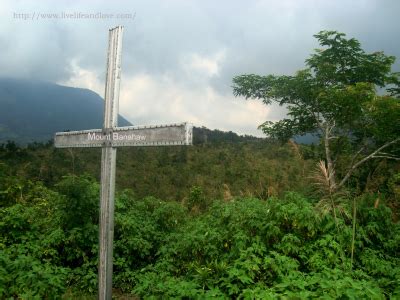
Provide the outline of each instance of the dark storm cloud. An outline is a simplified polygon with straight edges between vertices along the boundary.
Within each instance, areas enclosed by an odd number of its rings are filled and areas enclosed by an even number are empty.
[[[99,82],[104,81],[107,39],[107,30],[117,24],[125,25],[123,53],[123,77],[131,79],[144,74],[151,77],[151,88],[158,89],[156,83],[167,77],[171,84],[187,91],[181,93],[193,97],[187,100],[194,108],[203,96],[201,92],[208,88],[213,89],[221,103],[211,108],[223,110],[224,105],[229,105],[229,101],[235,101],[232,95],[231,84],[233,76],[246,73],[271,74],[292,74],[297,70],[304,67],[304,61],[318,45],[312,35],[323,29],[337,30],[359,39],[365,49],[370,52],[380,50],[400,58],[400,28],[397,16],[400,9],[400,1],[343,1],[161,1],[105,1],[93,3],[89,1],[66,1],[33,3],[29,1],[5,1],[0,8],[1,25],[0,30],[0,76],[23,77],[62,82],[67,82],[74,74],[73,62],[84,70],[88,70],[99,77]],[[33,20],[16,18],[14,14],[62,13],[125,13],[136,14],[134,19],[105,19],[99,20],[87,19],[40,19]],[[254,133],[257,124],[239,124],[235,128],[246,133],[243,127],[250,126],[248,132]],[[267,116],[279,118],[282,114],[282,110],[274,108]],[[238,113],[242,108],[236,107]],[[398,71],[399,63],[395,63]],[[194,93],[198,90],[198,98]],[[214,115],[225,113],[221,111]],[[218,126],[224,125],[219,121]]]
[[[227,56],[221,68],[221,77],[230,79],[234,74],[251,72],[258,73],[290,73],[303,66],[304,60],[316,45],[312,35],[323,29],[336,29],[359,39],[368,50],[372,51],[381,49],[388,53],[399,56],[399,23],[397,16],[400,6],[400,1],[252,1],[246,2],[224,1],[173,1],[117,2],[113,5],[107,2],[92,4],[83,4],[77,1],[57,3],[57,7],[51,2],[42,2],[40,6],[36,6],[29,2],[9,2],[1,9],[2,25],[0,32],[0,42],[3,50],[0,60],[2,74],[29,75],[35,74],[45,78],[55,78],[68,76],[68,63],[71,57],[78,58],[83,66],[102,70],[105,59],[104,49],[107,41],[105,30],[117,23],[126,25],[124,48],[124,61],[130,68],[124,69],[124,73],[131,74],[139,72],[179,74],[181,57],[187,53],[197,53],[201,55],[211,55],[221,49],[226,49]],[[99,12],[106,13],[127,12],[136,14],[135,20],[65,20],[23,20],[13,17],[13,13],[59,13],[62,12]]]

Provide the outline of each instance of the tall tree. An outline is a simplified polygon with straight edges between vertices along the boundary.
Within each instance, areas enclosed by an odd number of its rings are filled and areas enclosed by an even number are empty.
[[[273,75],[261,76],[252,74],[233,77],[233,91],[235,96],[243,96],[247,99],[251,98],[262,100],[267,106],[274,102],[287,108],[288,112],[287,117],[277,122],[267,121],[259,126],[268,136],[282,140],[286,140],[294,136],[315,132],[321,136],[325,151],[326,167],[328,171],[330,188],[334,191],[342,187],[347,181],[356,169],[370,159],[381,158],[398,159],[395,146],[400,140],[400,101],[394,97],[398,96],[399,73],[391,73],[391,67],[396,57],[386,55],[382,52],[366,53],[355,38],[347,39],[345,34],[334,31],[322,31],[315,35],[323,49],[317,49],[306,61],[306,68],[297,72],[294,76],[279,76]],[[334,156],[340,153],[344,148],[338,145],[349,145],[352,150],[352,155],[347,157],[349,161],[347,170],[341,174],[341,179],[336,175]],[[385,88],[389,83],[394,85],[390,90],[392,96],[379,96],[376,88]]]

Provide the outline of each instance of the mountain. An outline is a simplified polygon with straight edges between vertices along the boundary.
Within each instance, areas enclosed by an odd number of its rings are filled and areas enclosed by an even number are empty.
[[[97,94],[90,90],[63,86],[48,82],[6,78],[0,78],[0,144],[10,140],[22,144],[27,144],[31,142],[45,142],[53,138],[55,132],[71,130],[82,130],[102,127],[103,119],[103,99]],[[218,130],[210,130],[204,127],[199,128],[194,127],[194,144],[202,144],[224,142],[241,142],[261,139],[251,136],[240,136],[233,132],[225,132]],[[118,126],[126,126],[133,125],[119,115]]]
[[[0,78],[0,143],[11,140],[24,144],[34,141],[46,141],[52,138],[55,132],[70,130],[80,130],[97,128],[101,128],[103,123],[103,109],[104,101],[99,95],[87,89],[75,88],[63,86],[48,82],[27,80],[6,78]],[[128,126],[132,124],[119,115],[118,122],[119,126]]]
[[[101,128],[103,123],[103,109],[104,101],[99,95],[90,90],[63,86],[48,82],[29,80],[5,78],[0,78],[0,144],[10,140],[22,144],[27,144],[31,142],[45,142],[53,138],[55,132]],[[261,140],[263,139],[248,135],[242,136],[230,131],[211,130],[204,127],[193,128],[194,144],[203,144],[225,142],[235,143]],[[309,144],[315,141],[315,136],[307,135],[295,138],[295,142]],[[132,124],[119,115],[118,126],[128,126]]]

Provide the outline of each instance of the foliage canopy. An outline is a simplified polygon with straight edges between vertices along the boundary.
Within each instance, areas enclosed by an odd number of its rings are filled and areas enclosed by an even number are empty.
[[[391,73],[391,67],[395,60],[394,56],[387,56],[382,52],[366,53],[355,38],[347,39],[344,34],[333,31],[322,31],[315,35],[323,49],[317,49],[306,61],[307,68],[299,71],[293,76],[281,76],[271,75],[263,76],[251,74],[238,76],[233,79],[233,89],[234,95],[249,98],[261,99],[266,105],[276,102],[286,107],[288,111],[288,117],[276,122],[267,121],[259,127],[268,135],[281,140],[286,140],[294,136],[310,133],[316,133],[321,136],[325,147],[325,157],[332,182],[332,186],[336,189],[342,186],[358,166],[372,158],[380,158],[397,159],[398,152],[394,145],[400,141],[400,103],[398,99],[388,95],[384,96],[377,95],[376,88],[398,83],[398,73]],[[337,185],[335,178],[336,170],[333,155],[343,155],[343,150],[351,150],[354,154],[349,163],[349,168],[343,172],[341,180]],[[392,88],[392,94],[396,95]]]

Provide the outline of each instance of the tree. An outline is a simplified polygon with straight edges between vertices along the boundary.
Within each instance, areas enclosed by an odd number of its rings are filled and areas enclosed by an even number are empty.
[[[322,139],[330,187],[332,191],[336,191],[346,183],[356,169],[369,160],[376,158],[398,159],[395,146],[400,140],[400,103],[398,99],[399,73],[391,73],[391,67],[396,57],[386,55],[382,52],[366,53],[355,38],[347,39],[345,34],[334,31],[322,31],[315,35],[323,49],[317,49],[306,61],[306,68],[297,72],[294,76],[279,76],[273,75],[261,76],[252,74],[233,77],[233,95],[262,100],[267,106],[274,102],[288,109],[288,117],[277,122],[267,121],[259,126],[269,137],[286,140],[294,136],[309,133],[318,133]],[[338,181],[334,162],[340,154],[346,154],[348,168],[342,174]],[[386,87],[391,84],[390,95],[382,96],[377,95],[377,89]]]

